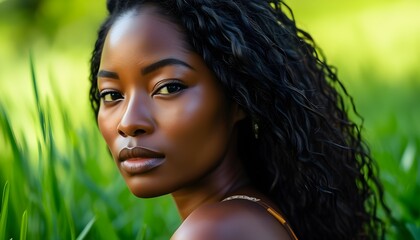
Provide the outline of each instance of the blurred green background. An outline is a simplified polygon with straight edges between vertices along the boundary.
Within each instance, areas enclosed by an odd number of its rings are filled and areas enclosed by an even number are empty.
[[[105,145],[98,132],[88,103],[88,62],[99,24],[106,14],[104,1],[24,0],[0,0],[0,192],[1,196],[0,239],[168,239],[181,221],[169,196],[154,199],[138,200],[130,194],[108,155]],[[379,165],[381,178],[385,187],[385,198],[392,211],[394,220],[387,220],[389,228],[387,239],[420,239],[420,25],[420,0],[346,1],[308,0],[289,1],[299,26],[311,33],[327,57],[329,63],[337,66],[339,76],[353,97],[360,113],[364,118],[364,134]]]

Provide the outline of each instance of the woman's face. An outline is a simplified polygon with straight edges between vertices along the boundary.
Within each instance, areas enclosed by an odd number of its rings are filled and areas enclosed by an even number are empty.
[[[99,91],[102,98],[98,116],[99,128],[123,177],[132,192],[139,197],[153,197],[173,192],[195,183],[216,169],[221,162],[227,160],[226,156],[235,141],[234,125],[244,115],[236,106],[227,100],[220,85],[199,55],[188,50],[186,41],[178,26],[157,14],[153,8],[149,7],[136,12],[129,12],[118,18],[107,35],[103,50],[98,78]]]

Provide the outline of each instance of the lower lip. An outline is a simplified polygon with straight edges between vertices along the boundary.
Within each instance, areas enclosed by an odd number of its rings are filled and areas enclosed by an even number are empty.
[[[128,173],[133,175],[136,174],[140,174],[148,172],[155,168],[159,166],[164,163],[164,158],[146,158],[148,159],[142,158],[132,158],[134,159],[130,159],[123,161],[120,163],[121,169]]]

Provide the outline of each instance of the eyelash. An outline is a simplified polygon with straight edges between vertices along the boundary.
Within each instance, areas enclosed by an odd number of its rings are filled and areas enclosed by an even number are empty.
[[[157,95],[168,95],[177,93],[187,88],[188,87],[178,81],[174,80],[171,81],[166,83],[156,89],[152,94],[152,96]],[[105,103],[110,103],[123,99],[123,95],[119,92],[114,90],[104,90],[98,94],[98,97]],[[176,87],[176,89],[169,90],[168,87]],[[106,100],[107,95],[108,96],[112,97],[111,98],[110,100]],[[167,88],[166,92],[164,93],[161,91],[166,88]]]
[[[187,88],[188,87],[176,80],[172,80],[170,81],[165,83],[161,86],[158,87],[153,93],[153,95],[168,95],[177,93]],[[176,87],[176,89],[171,89],[174,91],[170,92],[168,88],[169,87]],[[162,93],[161,91],[165,88],[167,88],[166,93]]]
[[[99,93],[99,98],[105,103],[109,103],[114,102],[118,100],[123,98],[123,95],[117,91],[113,90],[106,90]],[[111,95],[115,94],[119,95],[117,97],[118,99],[105,100],[108,95],[112,97],[115,97],[115,95],[113,96]]]

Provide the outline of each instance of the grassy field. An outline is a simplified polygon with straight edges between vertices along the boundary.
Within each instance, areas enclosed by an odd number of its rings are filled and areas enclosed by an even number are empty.
[[[88,60],[97,25],[104,14],[103,2],[87,3],[79,0],[61,5],[54,1],[43,0],[36,16],[26,18],[22,17],[24,7],[12,5],[23,1],[0,1],[0,47],[0,66],[0,239],[168,239],[181,221],[169,196],[153,199],[137,199],[130,194],[115,167],[98,132],[87,98],[88,84]],[[301,26],[310,32],[328,57],[329,62],[338,67],[339,75],[354,98],[359,111],[364,118],[364,134],[378,163],[381,179],[385,187],[385,198],[392,211],[394,219],[389,220],[388,239],[420,239],[420,210],[418,202],[420,198],[420,93],[420,46],[420,18],[418,14],[420,5],[416,0],[396,1],[376,1],[333,4],[325,0],[310,1],[306,0],[301,4],[297,1],[290,3]]]

